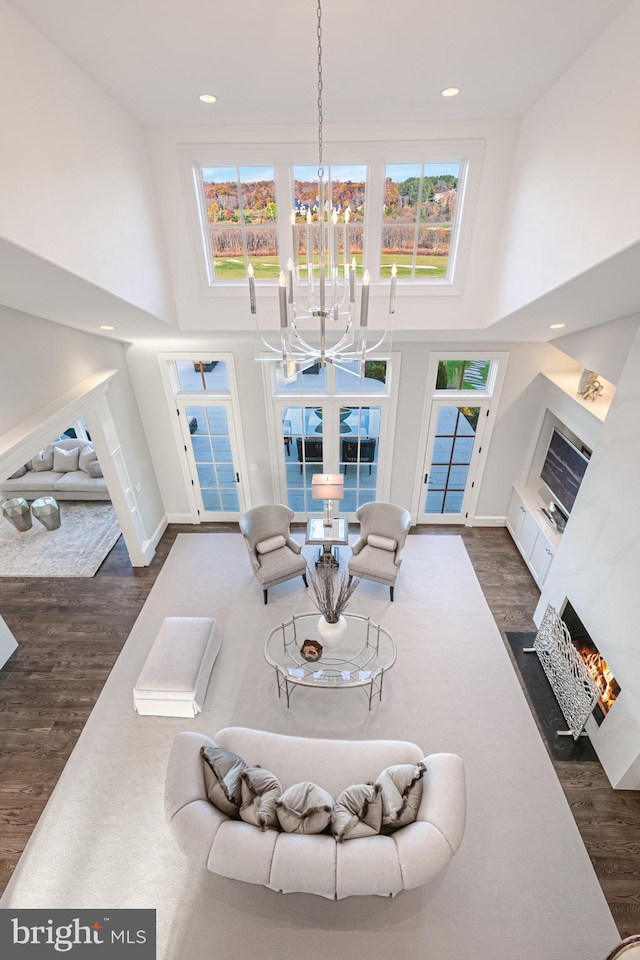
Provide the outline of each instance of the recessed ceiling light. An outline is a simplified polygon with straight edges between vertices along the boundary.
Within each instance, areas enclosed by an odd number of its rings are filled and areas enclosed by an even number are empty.
[[[112,331],[116,329],[114,326],[108,325],[100,325],[100,329],[103,330],[108,331]]]
[[[213,103],[217,101],[217,97],[212,94],[203,94],[198,97],[202,102],[209,103]]]
[[[550,325],[550,329],[561,329],[565,327],[567,325],[564,323],[555,323]]]
[[[441,95],[444,97],[452,97],[458,95],[460,92],[460,88],[453,86],[452,87],[448,87],[441,90]]]

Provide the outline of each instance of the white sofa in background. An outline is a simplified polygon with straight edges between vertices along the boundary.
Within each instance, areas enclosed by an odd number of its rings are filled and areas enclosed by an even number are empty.
[[[401,891],[431,883],[445,870],[460,846],[466,823],[466,792],[463,760],[455,754],[433,754],[425,758],[417,745],[401,741],[347,741],[291,737],[231,726],[217,733],[214,740],[195,732],[179,732],[174,741],[168,765],[165,788],[165,810],[172,834],[185,854],[198,865],[224,877],[262,885],[283,893],[301,892],[336,899],[357,895],[393,896]],[[250,765],[260,765],[278,778],[284,790],[301,781],[315,782],[336,798],[346,786],[375,780],[381,771],[392,764],[425,762],[423,797],[416,821],[390,834],[338,842],[330,834],[300,835],[260,829],[240,820],[230,819],[208,801],[200,748],[214,744],[239,755]]]
[[[85,471],[80,469],[65,473],[57,472],[53,470],[43,471],[33,471],[30,460],[27,471],[23,476],[4,480],[0,483],[0,494],[3,499],[21,497],[30,501],[46,496],[51,496],[58,500],[111,500],[104,477],[92,478]],[[88,447],[94,450],[91,441],[69,438],[52,442],[52,446],[70,450]]]

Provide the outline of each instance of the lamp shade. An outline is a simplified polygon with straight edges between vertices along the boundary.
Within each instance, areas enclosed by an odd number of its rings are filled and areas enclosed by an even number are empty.
[[[315,474],[312,479],[312,498],[326,500],[341,500],[344,496],[344,482],[342,474]]]

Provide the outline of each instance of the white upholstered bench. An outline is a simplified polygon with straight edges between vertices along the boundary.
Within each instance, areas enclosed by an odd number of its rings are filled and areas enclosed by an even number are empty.
[[[215,619],[199,617],[167,617],[163,621],[134,688],[134,706],[139,714],[181,717],[194,717],[201,711],[211,671],[221,644]]]

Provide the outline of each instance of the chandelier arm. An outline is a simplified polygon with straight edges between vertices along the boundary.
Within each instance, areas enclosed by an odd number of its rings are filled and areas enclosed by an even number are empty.
[[[306,278],[301,273],[305,265],[300,263],[298,215],[295,208],[291,214],[293,257],[287,264],[288,278],[281,271],[279,296],[280,306],[280,346],[275,348],[265,337],[258,323],[253,269],[249,265],[249,285],[251,312],[255,318],[257,334],[265,348],[287,365],[295,362],[298,373],[319,361],[324,365],[329,362],[352,374],[353,370],[339,363],[361,363],[360,376],[364,375],[363,360],[381,346],[388,334],[392,316],[395,310],[396,276],[395,264],[392,272],[389,311],[382,334],[375,344],[368,344],[369,273],[364,271],[360,296],[359,323],[356,314],[356,259],[352,258],[350,229],[351,209],[347,204],[344,214],[343,263],[339,262],[341,227],[338,223],[338,209],[334,210],[330,176],[326,183],[323,162],[323,102],[322,17],[321,0],[317,0],[317,100],[318,122],[318,191],[316,212],[317,236],[315,230],[312,201],[307,204],[306,231]],[[302,321],[315,323],[312,334],[320,348],[309,343],[299,326]],[[318,252],[318,280],[315,279],[315,257],[316,241]],[[334,338],[335,342],[329,346],[328,341]]]

